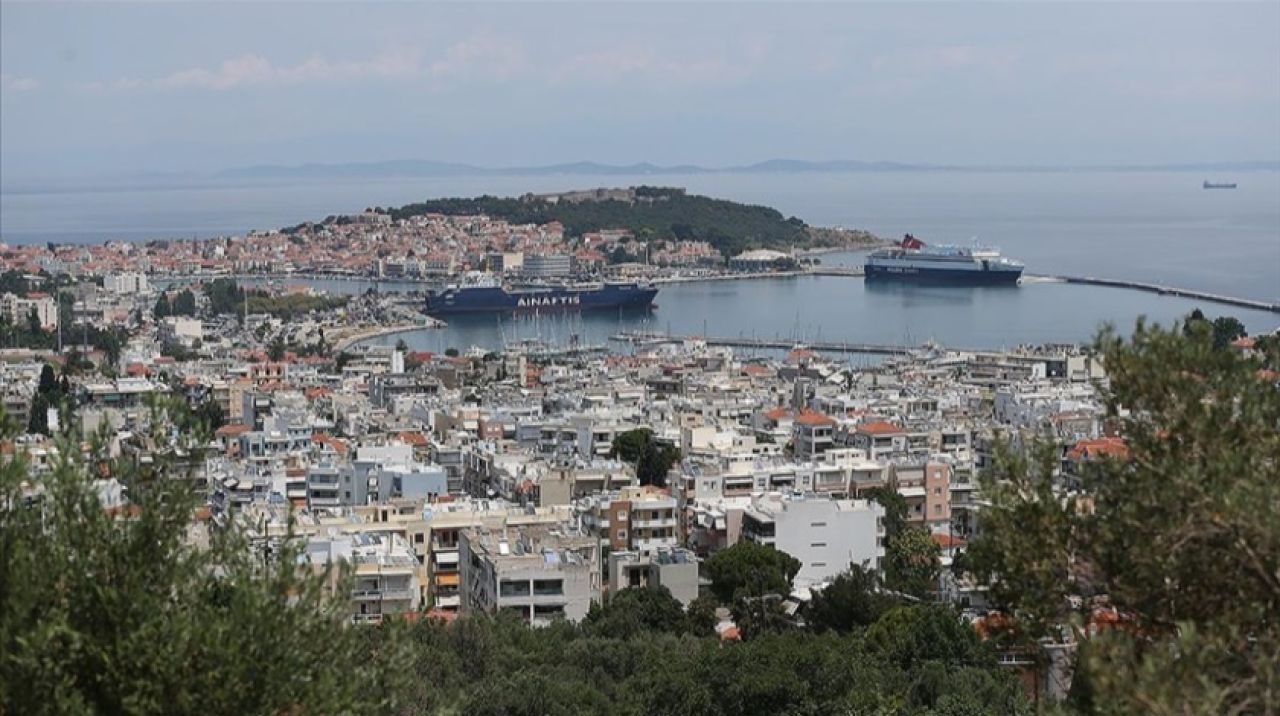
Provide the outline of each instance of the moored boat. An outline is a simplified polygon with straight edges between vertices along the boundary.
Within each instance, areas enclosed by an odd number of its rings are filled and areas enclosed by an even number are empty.
[[[426,300],[425,313],[433,316],[484,313],[546,312],[650,308],[659,290],[648,284],[637,282],[616,283],[612,282],[510,287],[494,282],[462,286],[450,286],[441,291],[429,294]]]
[[[996,248],[972,248],[940,245],[931,247],[908,233],[898,245],[871,252],[863,265],[867,281],[887,280],[905,282],[959,285],[987,285],[1016,284],[1025,268],[1022,263],[1002,256]]]

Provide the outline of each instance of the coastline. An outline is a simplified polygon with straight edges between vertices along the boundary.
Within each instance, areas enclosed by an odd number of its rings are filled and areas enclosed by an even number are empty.
[[[376,338],[424,329],[443,328],[446,324],[439,320],[428,317],[428,321],[421,323],[405,323],[388,326],[379,326],[360,329],[335,341],[333,345],[333,352],[340,353],[355,347],[366,341]]]

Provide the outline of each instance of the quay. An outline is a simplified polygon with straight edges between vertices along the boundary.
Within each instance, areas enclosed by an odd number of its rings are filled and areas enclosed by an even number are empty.
[[[782,338],[682,336],[638,331],[624,331],[611,336],[610,341],[637,344],[671,344],[694,340],[705,342],[708,345],[750,349],[789,350],[800,348],[819,352],[887,355],[908,355],[923,348],[919,346],[911,346],[844,342],[798,341]]]

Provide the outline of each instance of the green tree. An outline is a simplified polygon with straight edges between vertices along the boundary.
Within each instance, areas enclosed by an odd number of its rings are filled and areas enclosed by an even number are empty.
[[[889,589],[924,598],[936,592],[939,584],[940,564],[940,549],[927,530],[914,526],[908,526],[892,540],[888,540],[885,549],[885,584]]]
[[[197,549],[188,538],[195,502],[185,480],[155,480],[143,484],[143,476],[109,456],[104,436],[95,436],[88,461],[81,462],[78,444],[64,443],[54,469],[40,478],[34,502],[28,490],[32,480],[23,455],[0,463],[0,634],[0,702],[6,712],[27,714],[388,713],[398,690],[387,687],[394,673],[375,668],[379,661],[363,650],[361,631],[343,627],[346,601],[333,599],[323,576],[298,569],[300,551],[289,541],[266,558],[237,530],[209,532],[207,549]],[[125,512],[104,509],[92,480],[105,471],[128,485],[132,509]]]
[[[1213,321],[1212,325],[1213,343],[1215,347],[1225,348],[1238,338],[1247,335],[1244,325],[1236,317],[1226,316],[1220,316]]]
[[[43,332],[43,326],[38,312],[34,306],[29,311],[27,316],[28,322],[28,331],[32,334],[38,334]]]
[[[651,485],[666,486],[668,472],[680,458],[680,449],[656,440],[651,430],[647,428],[639,428],[618,434],[614,439],[611,454],[635,466],[639,482],[643,485]]]
[[[905,497],[892,488],[886,487],[878,487],[867,491],[864,496],[877,502],[886,510],[883,519],[886,542],[890,541],[895,538],[905,530],[908,524],[907,519],[908,507]]]
[[[166,293],[162,291],[159,296],[153,308],[153,316],[157,321],[172,315],[172,310]]]
[[[971,551],[989,560],[981,570],[1019,624],[1053,618],[1078,624],[1087,614],[1070,614],[1064,598],[1105,594],[1129,625],[1092,641],[1079,664],[1097,713],[1266,713],[1280,697],[1280,536],[1280,391],[1258,380],[1257,364],[1217,345],[1216,337],[1202,328],[1166,330],[1140,322],[1129,340],[1107,331],[1096,341],[1110,377],[1103,396],[1108,414],[1126,436],[1127,458],[1091,461],[1086,467],[1083,498],[1089,507],[1064,505],[1063,495],[1033,484],[1046,481],[1046,468],[1000,456],[996,471],[1010,487],[986,493],[982,533]],[[1009,532],[1016,530],[1024,544],[1046,525],[1057,532],[1051,538],[1066,546],[1052,549],[1038,539],[1021,549]],[[1020,594],[999,586],[1009,578],[1031,586]],[[992,557],[1000,544],[1012,551],[1006,557]]]
[[[59,393],[60,387],[55,371],[52,365],[46,363],[43,366],[39,378],[37,388],[37,392],[42,395],[55,395]]]
[[[196,316],[196,300],[194,295],[190,289],[183,289],[177,296],[172,307],[172,312],[175,315],[188,316]]]
[[[702,563],[702,573],[711,580],[711,591],[722,604],[730,604],[741,595],[759,597],[768,594],[780,595],[783,599],[790,594],[794,577],[799,572],[801,564],[796,558],[771,546],[759,544],[749,540],[742,540],[731,547],[721,550]]]
[[[37,393],[33,398],[29,411],[29,418],[26,432],[33,435],[37,434],[50,435],[47,412],[50,406],[50,399],[46,394]]]
[[[880,592],[880,576],[874,571],[855,564],[839,575],[822,590],[814,592],[805,612],[806,621],[811,628],[819,632],[829,631],[848,633],[859,627],[865,627],[873,623],[886,611],[894,606],[893,600]]]
[[[664,587],[623,589],[611,595],[606,604],[593,603],[587,616],[583,622],[583,627],[588,633],[612,638],[630,638],[644,632],[681,633],[687,628],[685,612],[680,602]]]
[[[1068,598],[1072,588],[1072,566],[1076,561],[1083,535],[1079,525],[1079,497],[1060,493],[1053,484],[1058,460],[1054,446],[1045,440],[1028,453],[1014,451],[1002,440],[996,446],[993,468],[979,477],[982,494],[998,508],[982,511],[982,536],[970,544],[965,556],[971,573],[988,586],[988,597],[999,607],[1019,614],[1019,628],[1029,639],[1045,636],[1068,616]]]
[[[906,668],[927,661],[941,661],[956,666],[994,666],[995,655],[991,647],[980,639],[976,631],[949,608],[938,605],[913,605],[893,608],[882,615],[867,630],[866,639],[869,646],[892,662]]]
[[[193,412],[194,421],[209,431],[212,432],[223,426],[225,418],[222,408],[218,405],[217,401],[211,398],[207,398],[198,404]]]
[[[743,640],[756,639],[764,635],[787,631],[795,627],[795,622],[784,608],[785,594],[771,593],[751,594],[745,590],[740,592],[731,605],[730,612]]]
[[[652,431],[647,428],[639,428],[617,434],[612,443],[612,455],[626,462],[636,463],[644,453],[647,446],[652,440]]]
[[[204,285],[204,292],[209,301],[210,310],[214,315],[233,314],[241,314],[245,298],[243,289],[239,288],[236,282],[232,279],[220,278]]]
[[[268,348],[268,359],[274,362],[278,362],[284,359],[287,347],[283,341],[278,339],[272,341]]]

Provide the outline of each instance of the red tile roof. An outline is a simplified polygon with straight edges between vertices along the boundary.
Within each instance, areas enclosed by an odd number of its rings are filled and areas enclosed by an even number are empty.
[[[865,434],[880,435],[895,434],[904,432],[900,426],[886,421],[875,421],[858,425],[857,431]]]
[[[1244,350],[1253,349],[1256,345],[1256,339],[1248,336],[1244,336],[1232,341],[1231,345],[1236,348]]]
[[[423,433],[416,431],[404,431],[399,433],[397,437],[403,442],[409,445],[420,447],[430,444],[427,438]]]
[[[832,425],[836,425],[836,420],[824,414],[814,411],[805,410],[795,419],[795,423],[802,425],[813,426]]]
[[[791,414],[790,410],[784,407],[776,407],[764,413],[766,418],[775,422],[787,417]]]
[[[1115,437],[1102,437],[1104,438],[1080,440],[1068,453],[1067,457],[1072,460],[1090,459],[1103,456],[1113,457],[1119,459],[1126,459],[1129,454],[1127,443],[1123,438]]]
[[[931,533],[931,537],[938,546],[944,549],[966,546],[967,542],[965,539],[951,535],[938,533]]]
[[[250,426],[238,423],[221,426],[215,433],[216,437],[235,437],[251,430]]]

